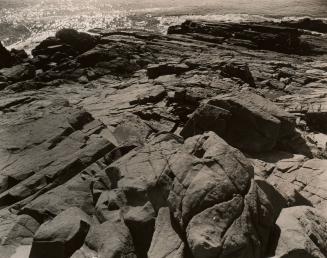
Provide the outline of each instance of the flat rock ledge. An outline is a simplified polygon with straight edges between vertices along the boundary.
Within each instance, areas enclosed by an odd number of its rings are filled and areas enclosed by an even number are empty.
[[[326,22],[304,19],[296,22],[268,23],[226,23],[191,20],[169,28],[166,35],[136,30],[114,31],[94,29],[91,34],[66,28],[39,43],[29,56],[22,50],[9,50],[0,46],[0,258],[250,258],[327,258],[327,47]]]

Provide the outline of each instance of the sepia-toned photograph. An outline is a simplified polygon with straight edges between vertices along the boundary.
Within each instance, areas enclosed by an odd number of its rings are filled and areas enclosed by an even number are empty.
[[[327,0],[0,0],[0,258],[327,258]]]

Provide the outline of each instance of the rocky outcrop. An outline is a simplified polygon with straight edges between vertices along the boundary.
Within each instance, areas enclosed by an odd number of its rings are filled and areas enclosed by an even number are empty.
[[[293,21],[282,21],[281,24],[286,26],[291,27],[298,28],[306,30],[319,32],[322,33],[327,33],[327,22],[323,20],[306,18],[302,18],[304,19],[301,19]]]
[[[299,38],[300,34],[296,29],[275,25],[268,25],[264,26],[256,24],[238,23],[219,23],[203,21],[194,21],[188,20],[181,25],[169,28],[168,33],[173,34],[208,34],[212,36],[221,38],[221,41],[226,41],[230,43],[238,45],[279,51],[284,52],[295,52],[300,51],[301,45]],[[203,39],[207,39],[204,35]]]
[[[274,148],[282,138],[294,135],[294,128],[292,115],[279,108],[279,107],[262,97],[250,92],[243,92],[227,95],[223,95],[209,100],[206,105],[199,108],[185,126],[180,134],[184,137],[188,137],[205,131],[212,130],[225,139],[231,145],[247,152],[263,152],[268,151]]]
[[[170,28],[168,36],[145,31],[132,30],[120,31],[94,30],[95,36],[69,29],[64,29],[43,41],[32,52],[33,56],[27,58],[24,52],[13,50],[9,53],[16,61],[0,71],[0,257],[63,257],[82,258],[109,257],[244,258],[285,257],[302,254],[307,257],[325,257],[324,244],[326,240],[323,215],[326,211],[325,181],[327,136],[324,124],[326,95],[326,40],[324,36],[274,23],[244,23],[240,24],[198,21],[189,21],[180,26]],[[291,231],[296,237],[288,237]]]
[[[258,236],[259,232],[253,233],[254,228],[260,228],[260,232],[270,233],[272,218],[265,217],[267,224],[253,224],[248,219],[251,214],[257,214],[254,222],[271,209],[270,205],[251,178],[253,174],[251,167],[241,153],[229,146],[221,139],[213,133],[203,135],[190,138],[182,146],[178,140],[171,136],[162,136],[140,149],[131,152],[109,166],[107,170],[108,177],[118,180],[117,187],[123,189],[129,205],[139,205],[149,200],[155,209],[168,204],[171,208],[176,220],[187,235],[187,241],[195,257],[202,257],[223,256],[225,252],[233,252],[234,248],[229,245],[236,245],[238,250],[234,255],[239,258],[243,255],[264,254],[267,239]],[[239,241],[229,240],[234,234],[238,234]],[[221,226],[213,226],[216,221],[225,220]],[[252,248],[245,247],[242,243],[249,243],[253,244]],[[261,203],[261,208],[257,211],[257,202]],[[243,221],[247,225],[247,227],[242,226]],[[250,234],[251,238],[246,237]]]

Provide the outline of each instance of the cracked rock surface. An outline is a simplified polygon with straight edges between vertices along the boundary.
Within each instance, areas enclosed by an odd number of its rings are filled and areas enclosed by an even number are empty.
[[[276,257],[291,258],[327,258],[327,126],[327,40],[324,24],[306,18],[297,22],[232,23],[189,21],[169,28],[166,35],[136,30],[114,31],[95,29],[93,35],[71,29],[63,29],[40,43],[29,56],[23,51],[9,51],[0,46],[0,258],[257,258]]]

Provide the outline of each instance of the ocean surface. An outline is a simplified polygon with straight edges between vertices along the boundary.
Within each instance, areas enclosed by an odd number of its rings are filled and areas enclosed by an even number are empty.
[[[52,34],[59,29],[65,27],[70,27],[85,31],[89,29],[98,27],[111,29],[134,28],[165,32],[168,26],[179,23],[188,18],[236,22],[243,21],[258,21],[288,19],[298,19],[302,17],[310,17],[322,19],[327,19],[327,0],[0,0],[0,39],[6,46],[25,47],[32,42],[36,42]]]

